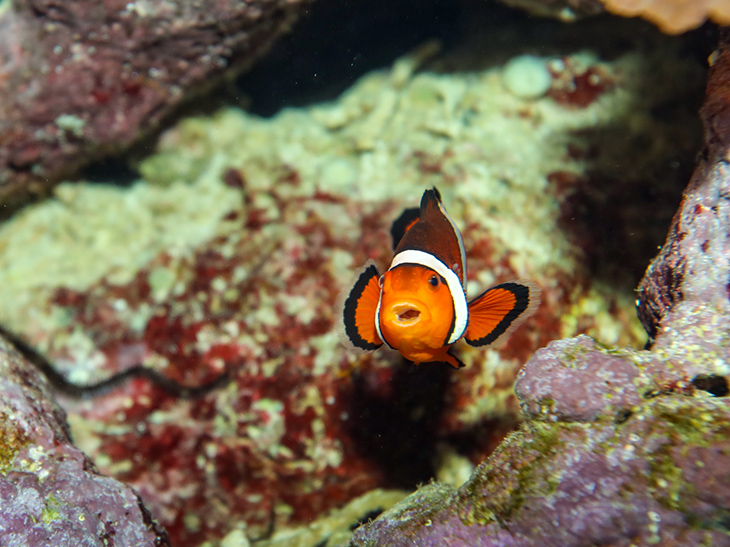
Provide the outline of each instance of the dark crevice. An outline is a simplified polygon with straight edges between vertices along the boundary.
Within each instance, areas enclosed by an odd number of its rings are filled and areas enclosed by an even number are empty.
[[[730,389],[727,378],[723,376],[713,374],[707,375],[701,374],[692,379],[692,383],[695,388],[709,393],[717,397],[724,397],[730,394]]]

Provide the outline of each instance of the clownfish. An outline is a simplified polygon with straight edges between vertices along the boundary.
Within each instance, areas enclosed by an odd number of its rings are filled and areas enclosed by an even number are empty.
[[[466,257],[461,233],[444,208],[439,191],[435,187],[424,192],[419,208],[406,209],[392,225],[394,256],[388,270],[381,276],[374,264],[369,265],[359,276],[344,303],[342,313],[346,338],[356,347],[362,350],[375,350],[386,344],[414,363],[445,362],[457,369],[465,365],[451,353],[452,346],[463,337],[472,346],[485,346],[505,337],[535,311],[539,304],[540,288],[530,281],[511,281],[492,287],[470,302],[466,299]]]

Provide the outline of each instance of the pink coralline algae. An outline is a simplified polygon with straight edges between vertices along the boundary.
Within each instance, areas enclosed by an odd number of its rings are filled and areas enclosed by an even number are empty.
[[[101,545],[131,545],[157,547],[169,545],[168,535],[154,520],[135,491],[114,479],[99,475],[88,458],[71,444],[64,413],[52,399],[48,384],[35,367],[21,358],[6,342],[0,341],[0,544],[7,547],[38,547],[50,545],[96,546]]]
[[[29,194],[48,192],[49,186],[95,158],[127,148],[142,135],[155,130],[174,107],[227,72],[239,69],[265,51],[275,38],[288,29],[307,1],[258,0],[251,2],[180,2],[112,0],[64,3],[41,0],[16,0],[0,14],[0,183],[0,201],[6,206],[16,204]]]

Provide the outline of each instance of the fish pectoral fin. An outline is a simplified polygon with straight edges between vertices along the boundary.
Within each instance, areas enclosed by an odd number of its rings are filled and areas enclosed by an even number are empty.
[[[422,362],[444,363],[449,365],[454,368],[458,369],[462,368],[466,366],[461,360],[452,353],[452,348],[450,347],[445,351],[441,351],[431,359]]]
[[[535,283],[528,281],[511,281],[496,286],[489,289],[468,304],[469,312],[469,321],[465,333],[465,339],[470,345],[478,347],[491,344],[504,337],[515,329],[526,319],[535,312],[540,302],[539,298],[540,290]]]
[[[446,352],[444,362],[457,369],[462,368],[466,366],[461,360],[451,353],[451,348]]]
[[[393,249],[395,250],[403,237],[406,233],[420,218],[420,208],[417,207],[405,209],[397,219],[393,223],[390,231],[392,238]]]
[[[360,275],[344,303],[342,314],[346,335],[349,341],[357,348],[365,350],[374,350],[379,348],[383,343],[379,337],[375,325],[377,308],[380,295],[379,276],[378,270],[374,264],[370,264]]]

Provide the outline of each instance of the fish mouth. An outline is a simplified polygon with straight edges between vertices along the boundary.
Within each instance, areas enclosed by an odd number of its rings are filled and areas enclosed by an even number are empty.
[[[420,320],[421,312],[417,307],[411,304],[397,304],[393,306],[392,311],[398,323],[405,325],[414,324]]]

